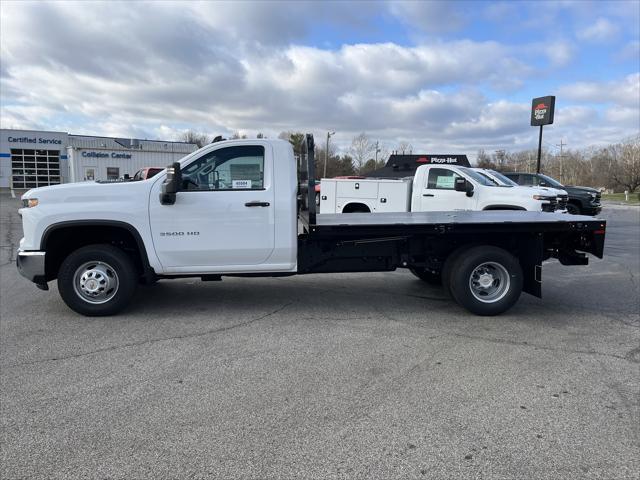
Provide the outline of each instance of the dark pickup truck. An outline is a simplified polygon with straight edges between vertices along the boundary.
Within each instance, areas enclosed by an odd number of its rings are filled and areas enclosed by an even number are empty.
[[[513,172],[501,172],[506,176],[520,185],[527,186],[536,186],[556,188],[565,190],[569,197],[567,208],[568,213],[576,215],[585,215],[594,216],[599,214],[602,210],[601,203],[601,193],[594,188],[578,186],[567,186],[562,184],[558,181],[544,174]]]

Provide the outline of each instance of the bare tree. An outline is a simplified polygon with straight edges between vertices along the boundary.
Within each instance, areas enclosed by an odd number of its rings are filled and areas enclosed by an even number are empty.
[[[364,132],[353,138],[349,151],[353,161],[356,171],[360,172],[367,161],[375,156],[375,145]]]
[[[298,157],[302,155],[304,148],[305,135],[303,133],[297,132],[284,131],[279,134],[277,138],[289,141],[292,145],[294,150],[294,155],[298,156]],[[318,156],[316,153],[316,159]]]
[[[402,141],[398,144],[397,151],[397,152],[404,155],[405,154],[411,154],[413,150],[413,147],[410,142]]]
[[[496,164],[492,161],[490,156],[482,149],[479,149],[477,155],[477,166],[480,168],[487,168],[494,169],[496,168]]]
[[[231,135],[230,139],[246,139],[247,137],[247,135],[245,134],[241,134],[240,131],[236,131]]]
[[[376,169],[377,168],[379,168],[383,167],[386,163],[390,155],[390,151],[388,147],[384,144],[380,144],[378,153],[377,157],[378,161]]]
[[[200,148],[210,143],[210,139],[208,135],[191,130],[187,130],[179,136],[179,140],[185,142],[195,144]]]
[[[615,149],[617,158],[616,167],[612,172],[612,176],[615,181],[630,192],[634,192],[640,185],[640,136],[630,139],[618,145],[612,146]]]

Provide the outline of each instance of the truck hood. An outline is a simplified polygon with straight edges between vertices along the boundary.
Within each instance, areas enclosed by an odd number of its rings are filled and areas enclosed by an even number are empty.
[[[596,194],[600,192],[596,189],[590,187],[578,186],[570,186],[566,185],[563,187],[568,193],[579,194],[583,193],[582,194],[586,193],[591,194]]]
[[[52,201],[55,202],[75,201],[83,199],[87,201],[111,200],[115,197],[127,197],[131,195],[137,196],[144,190],[149,190],[153,184],[160,176],[157,175],[148,181],[101,183],[91,181],[54,185],[45,187],[41,187],[29,190],[22,195],[22,199],[38,198],[40,203]]]
[[[498,196],[511,197],[514,195],[525,195],[529,196],[537,195],[553,197],[557,196],[559,194],[552,189],[549,189],[545,187],[521,186],[503,186],[498,187],[492,187],[491,194]]]

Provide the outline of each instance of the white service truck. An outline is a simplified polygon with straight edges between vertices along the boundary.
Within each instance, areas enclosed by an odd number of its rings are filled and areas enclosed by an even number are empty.
[[[524,291],[540,298],[542,261],[552,257],[567,265],[586,265],[586,252],[602,258],[606,222],[589,217],[509,211],[401,212],[317,215],[314,199],[314,159],[313,136],[305,136],[306,160],[299,172],[290,142],[264,139],[219,141],[201,148],[149,179],[112,183],[88,182],[58,185],[30,190],[23,195],[21,213],[24,235],[21,239],[16,261],[19,272],[45,291],[50,281],[57,280],[59,294],[70,308],[84,315],[112,315],[124,309],[131,300],[139,283],[196,276],[205,281],[220,280],[225,276],[284,276],[300,274],[347,272],[379,272],[407,268],[426,282],[437,279],[456,302],[475,314],[496,315],[510,308]],[[472,175],[456,177],[453,190],[448,175],[446,180],[434,180],[436,184],[447,185],[447,193],[471,199]],[[300,180],[308,182],[309,210],[305,213],[297,208]]]
[[[387,179],[373,178],[353,180],[349,179],[322,179],[320,190],[320,213],[352,213],[456,211],[461,210],[481,211],[486,210],[522,210],[544,212],[554,212],[557,205],[557,194],[543,189],[501,188],[492,180],[471,168],[455,165],[428,164],[419,166],[416,170],[414,176],[401,179]]]

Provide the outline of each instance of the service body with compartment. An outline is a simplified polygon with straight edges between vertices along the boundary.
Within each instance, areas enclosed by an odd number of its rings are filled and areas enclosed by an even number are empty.
[[[606,222],[597,219],[530,212],[499,211],[366,213],[316,215],[314,197],[314,159],[313,136],[306,136],[306,161],[299,172],[290,143],[279,140],[235,140],[213,143],[181,159],[151,179],[102,184],[94,182],[53,186],[31,190],[23,195],[21,212],[24,232],[16,259],[19,272],[44,290],[50,281],[57,279],[59,293],[70,308],[84,315],[112,315],[126,307],[139,283],[152,283],[160,279],[200,277],[204,280],[219,280],[224,276],[274,276],[334,272],[372,272],[407,268],[426,282],[440,282],[453,299],[473,313],[490,316],[501,313],[513,306],[522,291],[541,296],[541,261],[555,256],[565,265],[586,265],[586,252],[602,258]],[[299,181],[308,181],[309,212],[298,211]]]
[[[340,213],[413,212],[422,212],[468,210],[474,211],[485,210],[520,210],[550,212],[555,211],[558,203],[557,194],[541,188],[533,189],[511,187],[503,188],[492,179],[469,167],[454,165],[427,164],[418,166],[413,176],[400,179],[370,178],[360,179],[322,179],[320,193],[320,213]],[[464,180],[464,187],[456,189],[456,178],[461,186]]]

